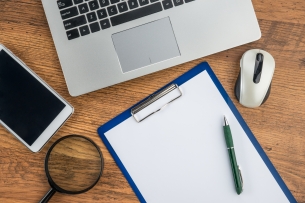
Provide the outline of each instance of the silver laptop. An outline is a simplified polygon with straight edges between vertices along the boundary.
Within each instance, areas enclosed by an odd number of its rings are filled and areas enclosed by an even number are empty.
[[[205,56],[247,43],[257,40],[261,37],[261,33],[251,0],[42,0],[46,15],[54,41],[70,94],[76,96],[83,94],[154,72]]]

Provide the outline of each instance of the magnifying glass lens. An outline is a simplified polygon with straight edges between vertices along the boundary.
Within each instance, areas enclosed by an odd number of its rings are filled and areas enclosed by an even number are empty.
[[[70,137],[70,138],[61,140],[60,142],[56,144],[50,153],[49,157],[46,163],[46,167],[48,170],[50,181],[52,181],[58,186],[62,189],[71,192],[75,193],[80,192],[89,188],[96,183],[100,176],[102,165],[100,154],[95,145],[88,140],[81,137]]]

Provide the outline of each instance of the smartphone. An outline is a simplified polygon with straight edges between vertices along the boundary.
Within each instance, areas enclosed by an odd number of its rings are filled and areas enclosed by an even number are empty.
[[[72,114],[74,110],[72,106],[66,101],[40,78],[17,57],[0,43],[0,124],[2,125],[17,138],[27,147],[33,152],[39,152],[42,148]]]

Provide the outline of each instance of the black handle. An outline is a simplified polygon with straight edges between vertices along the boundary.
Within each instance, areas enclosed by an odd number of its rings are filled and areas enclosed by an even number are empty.
[[[47,203],[52,197],[56,192],[56,190],[52,188],[46,193],[46,195],[38,202],[41,203]]]

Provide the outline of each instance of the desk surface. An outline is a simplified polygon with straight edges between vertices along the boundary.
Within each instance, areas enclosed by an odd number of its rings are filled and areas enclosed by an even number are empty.
[[[139,202],[129,185],[102,142],[96,132],[97,128],[124,110],[153,92],[165,84],[174,79],[202,61],[208,61],[251,129],[286,183],[298,202],[305,202],[305,102],[305,30],[305,0],[253,0],[253,2],[262,32],[262,37],[259,41],[235,48],[136,79],[75,98],[71,97],[68,93],[47,22],[40,0],[0,0],[0,43],[2,43],[12,51],[75,107],[75,113],[40,153],[33,154],[2,127],[0,129],[0,202],[38,202],[49,188],[44,171],[44,158],[47,150],[53,142],[64,135],[73,134],[80,134],[92,138],[100,147],[104,155],[105,163],[105,168],[103,176],[98,184],[87,193],[73,196],[56,193],[51,202]],[[276,68],[270,98],[262,107],[255,109],[244,108],[235,99],[233,89],[239,70],[239,59],[245,51],[253,48],[261,48],[271,53],[276,61]],[[150,86],[145,82],[150,80]]]

